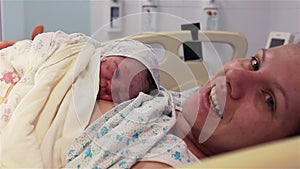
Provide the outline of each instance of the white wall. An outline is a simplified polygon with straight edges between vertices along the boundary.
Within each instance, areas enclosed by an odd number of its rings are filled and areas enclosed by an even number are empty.
[[[5,39],[14,40],[29,38],[32,29],[35,24],[40,23],[45,24],[45,31],[54,31],[60,29],[69,32],[81,32],[95,37],[102,41],[108,40],[125,36],[141,33],[141,19],[139,14],[142,12],[141,4],[148,0],[124,0],[123,13],[125,17],[122,31],[118,32],[108,32],[109,14],[109,9],[108,7],[110,0],[94,0],[84,1],[72,0],[66,1],[32,0],[2,0],[3,4],[3,29]],[[219,5],[219,30],[232,31],[239,32],[245,35],[248,40],[249,44],[248,56],[252,55],[258,49],[265,47],[269,32],[274,31],[285,31],[294,33],[299,36],[300,28],[300,0],[215,0]],[[165,31],[180,30],[180,25],[189,22],[202,22],[202,13],[203,5],[209,0],[157,0],[158,4],[157,11],[161,13],[157,18],[157,31]]]
[[[293,0],[285,1],[281,0],[283,1],[276,1],[272,3],[270,3],[270,13],[269,17],[270,21],[269,26],[270,30],[279,31],[283,31],[290,32],[294,33],[299,39],[300,35],[300,0]]]
[[[219,30],[239,32],[246,36],[249,44],[248,52],[247,56],[253,55],[258,49],[265,47],[269,33],[272,31],[283,31],[291,32],[296,34],[300,32],[300,0],[215,0],[219,5]],[[123,21],[123,29],[121,32],[113,33],[106,33],[105,29],[103,26],[109,22],[109,10],[107,7],[109,0],[99,0],[97,1],[92,1],[92,23],[91,32],[97,32],[103,41],[141,32],[140,21],[137,16],[141,11],[141,4],[142,0],[124,0],[124,15],[128,17],[124,23]],[[201,18],[203,6],[207,0],[158,0],[158,6],[157,11],[163,13],[158,17],[157,24],[157,31],[163,31],[180,30],[180,25],[187,22],[202,22]]]
[[[89,35],[91,30],[90,25],[90,1],[67,0],[69,1],[47,0],[2,0],[2,14],[3,21],[2,19],[4,37],[3,38],[7,40],[18,40],[31,38],[31,34],[33,27],[37,24],[43,24],[45,27],[45,31],[51,31],[62,30],[68,33],[77,32],[81,32]]]
[[[22,38],[20,37],[24,37],[25,32],[24,23],[24,17],[23,19],[24,13],[24,2],[22,1],[12,1],[2,0],[2,23],[0,24],[4,24],[0,26],[2,26],[3,35],[2,39],[7,40],[17,40]]]

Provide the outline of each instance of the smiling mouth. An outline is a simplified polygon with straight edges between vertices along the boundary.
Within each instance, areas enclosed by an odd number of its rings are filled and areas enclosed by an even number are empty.
[[[210,96],[209,94],[209,98],[211,105],[211,107],[213,111],[216,115],[222,119],[223,117],[223,113],[224,112],[220,111],[220,105],[218,99],[216,88],[216,84],[214,84],[211,89]]]

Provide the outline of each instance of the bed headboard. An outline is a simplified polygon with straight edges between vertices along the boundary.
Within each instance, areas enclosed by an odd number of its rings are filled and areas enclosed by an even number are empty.
[[[140,41],[144,43],[150,44],[157,43],[162,45],[165,50],[165,54],[164,58],[160,63],[160,67],[161,85],[170,90],[179,91],[185,90],[197,86],[202,85],[209,79],[208,68],[205,62],[197,61],[184,61],[178,56],[179,49],[183,42],[189,41],[193,41],[191,31],[174,31],[172,32],[163,32],[151,33],[136,35],[129,37],[124,37]],[[217,31],[199,30],[198,33],[198,41],[203,42],[211,42],[228,44],[232,47],[233,51],[231,59],[245,57],[247,50],[247,41],[245,37],[239,33],[233,32]]]

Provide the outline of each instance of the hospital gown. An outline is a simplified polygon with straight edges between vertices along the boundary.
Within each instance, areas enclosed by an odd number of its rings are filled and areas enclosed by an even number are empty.
[[[158,96],[150,96],[142,93],[134,100],[125,102],[117,106],[98,119],[87,128],[84,133],[74,141],[69,151],[66,168],[129,168],[138,161],[156,161],[168,164],[174,167],[180,166],[198,161],[196,157],[188,150],[186,144],[178,137],[169,133],[170,129],[174,126],[176,119],[175,109],[181,109],[183,101],[180,93],[172,93],[167,91],[162,88]],[[198,88],[191,91],[195,92]]]

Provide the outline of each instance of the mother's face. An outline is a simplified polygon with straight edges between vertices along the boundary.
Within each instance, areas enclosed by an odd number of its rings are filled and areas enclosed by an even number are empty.
[[[259,51],[251,58],[240,59],[232,61],[224,66],[224,70],[218,74],[197,93],[192,96],[186,103],[184,107],[184,115],[188,122],[193,125],[192,131],[192,138],[197,143],[200,134],[204,125],[207,115],[219,123],[210,138],[202,144],[197,146],[208,154],[215,154],[253,145],[285,137],[293,133],[298,126],[300,115],[300,45],[287,45]],[[194,105],[199,105],[196,109]],[[215,84],[215,87],[210,87]]]

